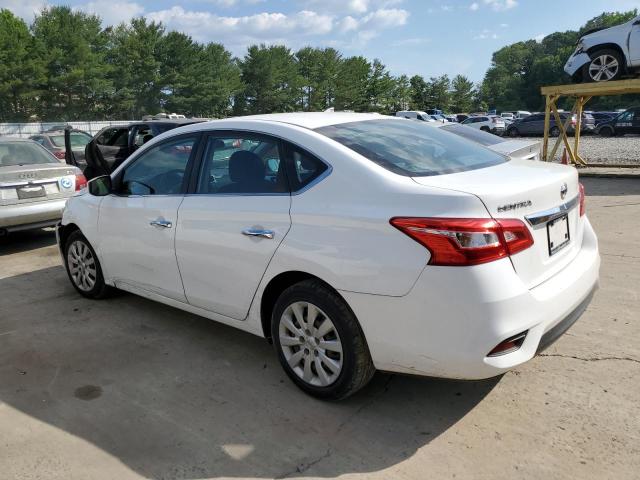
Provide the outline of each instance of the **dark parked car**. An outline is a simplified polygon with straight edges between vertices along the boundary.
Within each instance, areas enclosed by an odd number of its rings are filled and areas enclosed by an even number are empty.
[[[60,130],[51,130],[29,137],[32,140],[40,144],[55,155],[57,159],[64,160],[65,158],[65,134],[64,129]],[[89,133],[79,130],[71,130],[71,141],[72,149],[77,156],[84,157],[84,150],[87,143],[93,138]]]
[[[506,135],[513,137],[535,135],[544,135],[544,124],[545,114],[533,114],[515,121],[506,129]],[[582,117],[581,133],[594,133],[596,124],[594,117],[585,113]],[[568,112],[562,112],[559,114],[564,125],[570,115],[572,117],[567,129],[568,133],[574,133],[576,122],[576,116]],[[552,115],[550,119],[549,131],[549,135],[554,136],[560,135],[560,129],[556,124],[555,117]]]
[[[640,134],[640,107],[636,107],[627,110],[621,113],[617,116],[605,122],[599,124],[597,128],[597,133],[603,137],[620,136],[627,134]]]
[[[174,119],[170,120],[154,120],[135,122],[125,126],[114,126],[106,127],[99,131],[85,147],[84,162],[77,157],[69,162],[81,168],[88,179],[98,175],[108,174],[112,171],[141,146],[156,136],[167,131],[178,127],[204,121],[200,119]]]
[[[588,112],[589,114],[593,116],[595,121],[596,125],[600,124],[600,123],[608,121],[614,118],[618,115],[618,113],[612,112]]]

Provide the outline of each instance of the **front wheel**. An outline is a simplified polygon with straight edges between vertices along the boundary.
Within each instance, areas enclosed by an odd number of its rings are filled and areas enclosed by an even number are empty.
[[[590,55],[591,61],[585,65],[583,75],[587,82],[600,82],[613,81],[619,79],[623,73],[624,61],[620,53],[614,50],[604,49],[595,52]]]
[[[550,136],[555,137],[559,136],[560,134],[560,129],[556,126],[555,126],[551,128],[549,132]]]
[[[277,300],[272,317],[272,337],[282,367],[294,383],[305,392],[319,398],[335,400],[346,398],[365,386],[370,380],[375,372],[365,339],[355,316],[343,299],[319,280],[305,280],[286,289]]]
[[[602,127],[599,131],[599,135],[603,137],[612,137],[614,134],[613,128],[606,126],[608,127]]]
[[[65,266],[70,280],[75,289],[82,295],[88,298],[99,299],[107,297],[111,293],[112,288],[105,284],[101,267],[96,254],[94,250],[84,235],[78,229],[70,235],[65,244],[64,254]]]

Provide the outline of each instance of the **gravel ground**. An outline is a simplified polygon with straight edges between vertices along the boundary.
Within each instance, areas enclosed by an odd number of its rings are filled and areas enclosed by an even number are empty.
[[[640,165],[640,136],[632,135],[622,137],[606,138],[596,136],[586,135],[581,137],[580,152],[581,156],[589,163],[616,164],[629,164]],[[556,155],[556,159],[559,160],[562,154],[562,146],[560,146]],[[539,137],[523,138],[524,139],[542,142],[542,138]],[[549,144],[549,149],[552,148],[555,142],[555,138],[551,138]],[[573,142],[573,137],[570,137],[570,141]]]

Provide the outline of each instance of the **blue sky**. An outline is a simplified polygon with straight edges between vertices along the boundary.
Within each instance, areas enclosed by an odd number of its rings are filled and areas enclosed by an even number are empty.
[[[65,0],[0,0],[0,7],[8,8],[30,22],[37,10],[48,4],[64,4],[102,15],[104,25],[113,24],[140,15],[163,22],[168,28],[188,33],[197,40],[221,42],[236,55],[242,56],[248,44],[257,43],[283,43],[294,49],[306,45],[335,47],[346,55],[363,55],[371,59],[380,58],[394,74],[418,74],[428,77],[446,73],[452,76],[460,72],[475,81],[480,81],[490,64],[491,54],[500,47],[516,41],[540,37],[552,32],[578,28],[587,20],[605,11],[624,10],[640,7],[640,1],[619,0],[287,0]]]

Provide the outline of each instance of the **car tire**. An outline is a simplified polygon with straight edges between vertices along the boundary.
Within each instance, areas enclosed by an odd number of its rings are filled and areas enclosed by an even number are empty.
[[[480,130],[488,133],[491,133],[491,131],[488,127],[484,126],[480,128]]]
[[[509,129],[506,132],[506,136],[511,137],[519,137],[520,135],[520,133],[517,128],[514,127]]]
[[[549,135],[553,137],[558,137],[560,134],[561,133],[559,127],[555,126],[549,129]]]
[[[615,50],[609,49],[601,49],[590,54],[591,59],[583,68],[583,77],[586,82],[602,82],[618,80],[621,76],[624,70],[625,62],[621,54]],[[603,65],[606,68],[602,69]]]
[[[77,230],[70,234],[65,244],[64,251],[64,259],[66,271],[73,286],[79,293],[85,297],[93,299],[100,299],[108,297],[113,291],[112,287],[106,285],[98,258],[93,248],[89,242],[79,230]]]
[[[601,128],[600,128],[598,134],[602,137],[613,137],[614,135],[614,131],[612,127],[606,126]]]
[[[297,386],[307,393],[318,398],[329,400],[339,400],[352,395],[366,385],[374,375],[375,370],[364,335],[354,314],[344,300],[334,291],[321,281],[314,279],[309,279],[298,283],[286,289],[277,300],[273,312],[271,322],[272,338],[281,364],[286,373]]]

